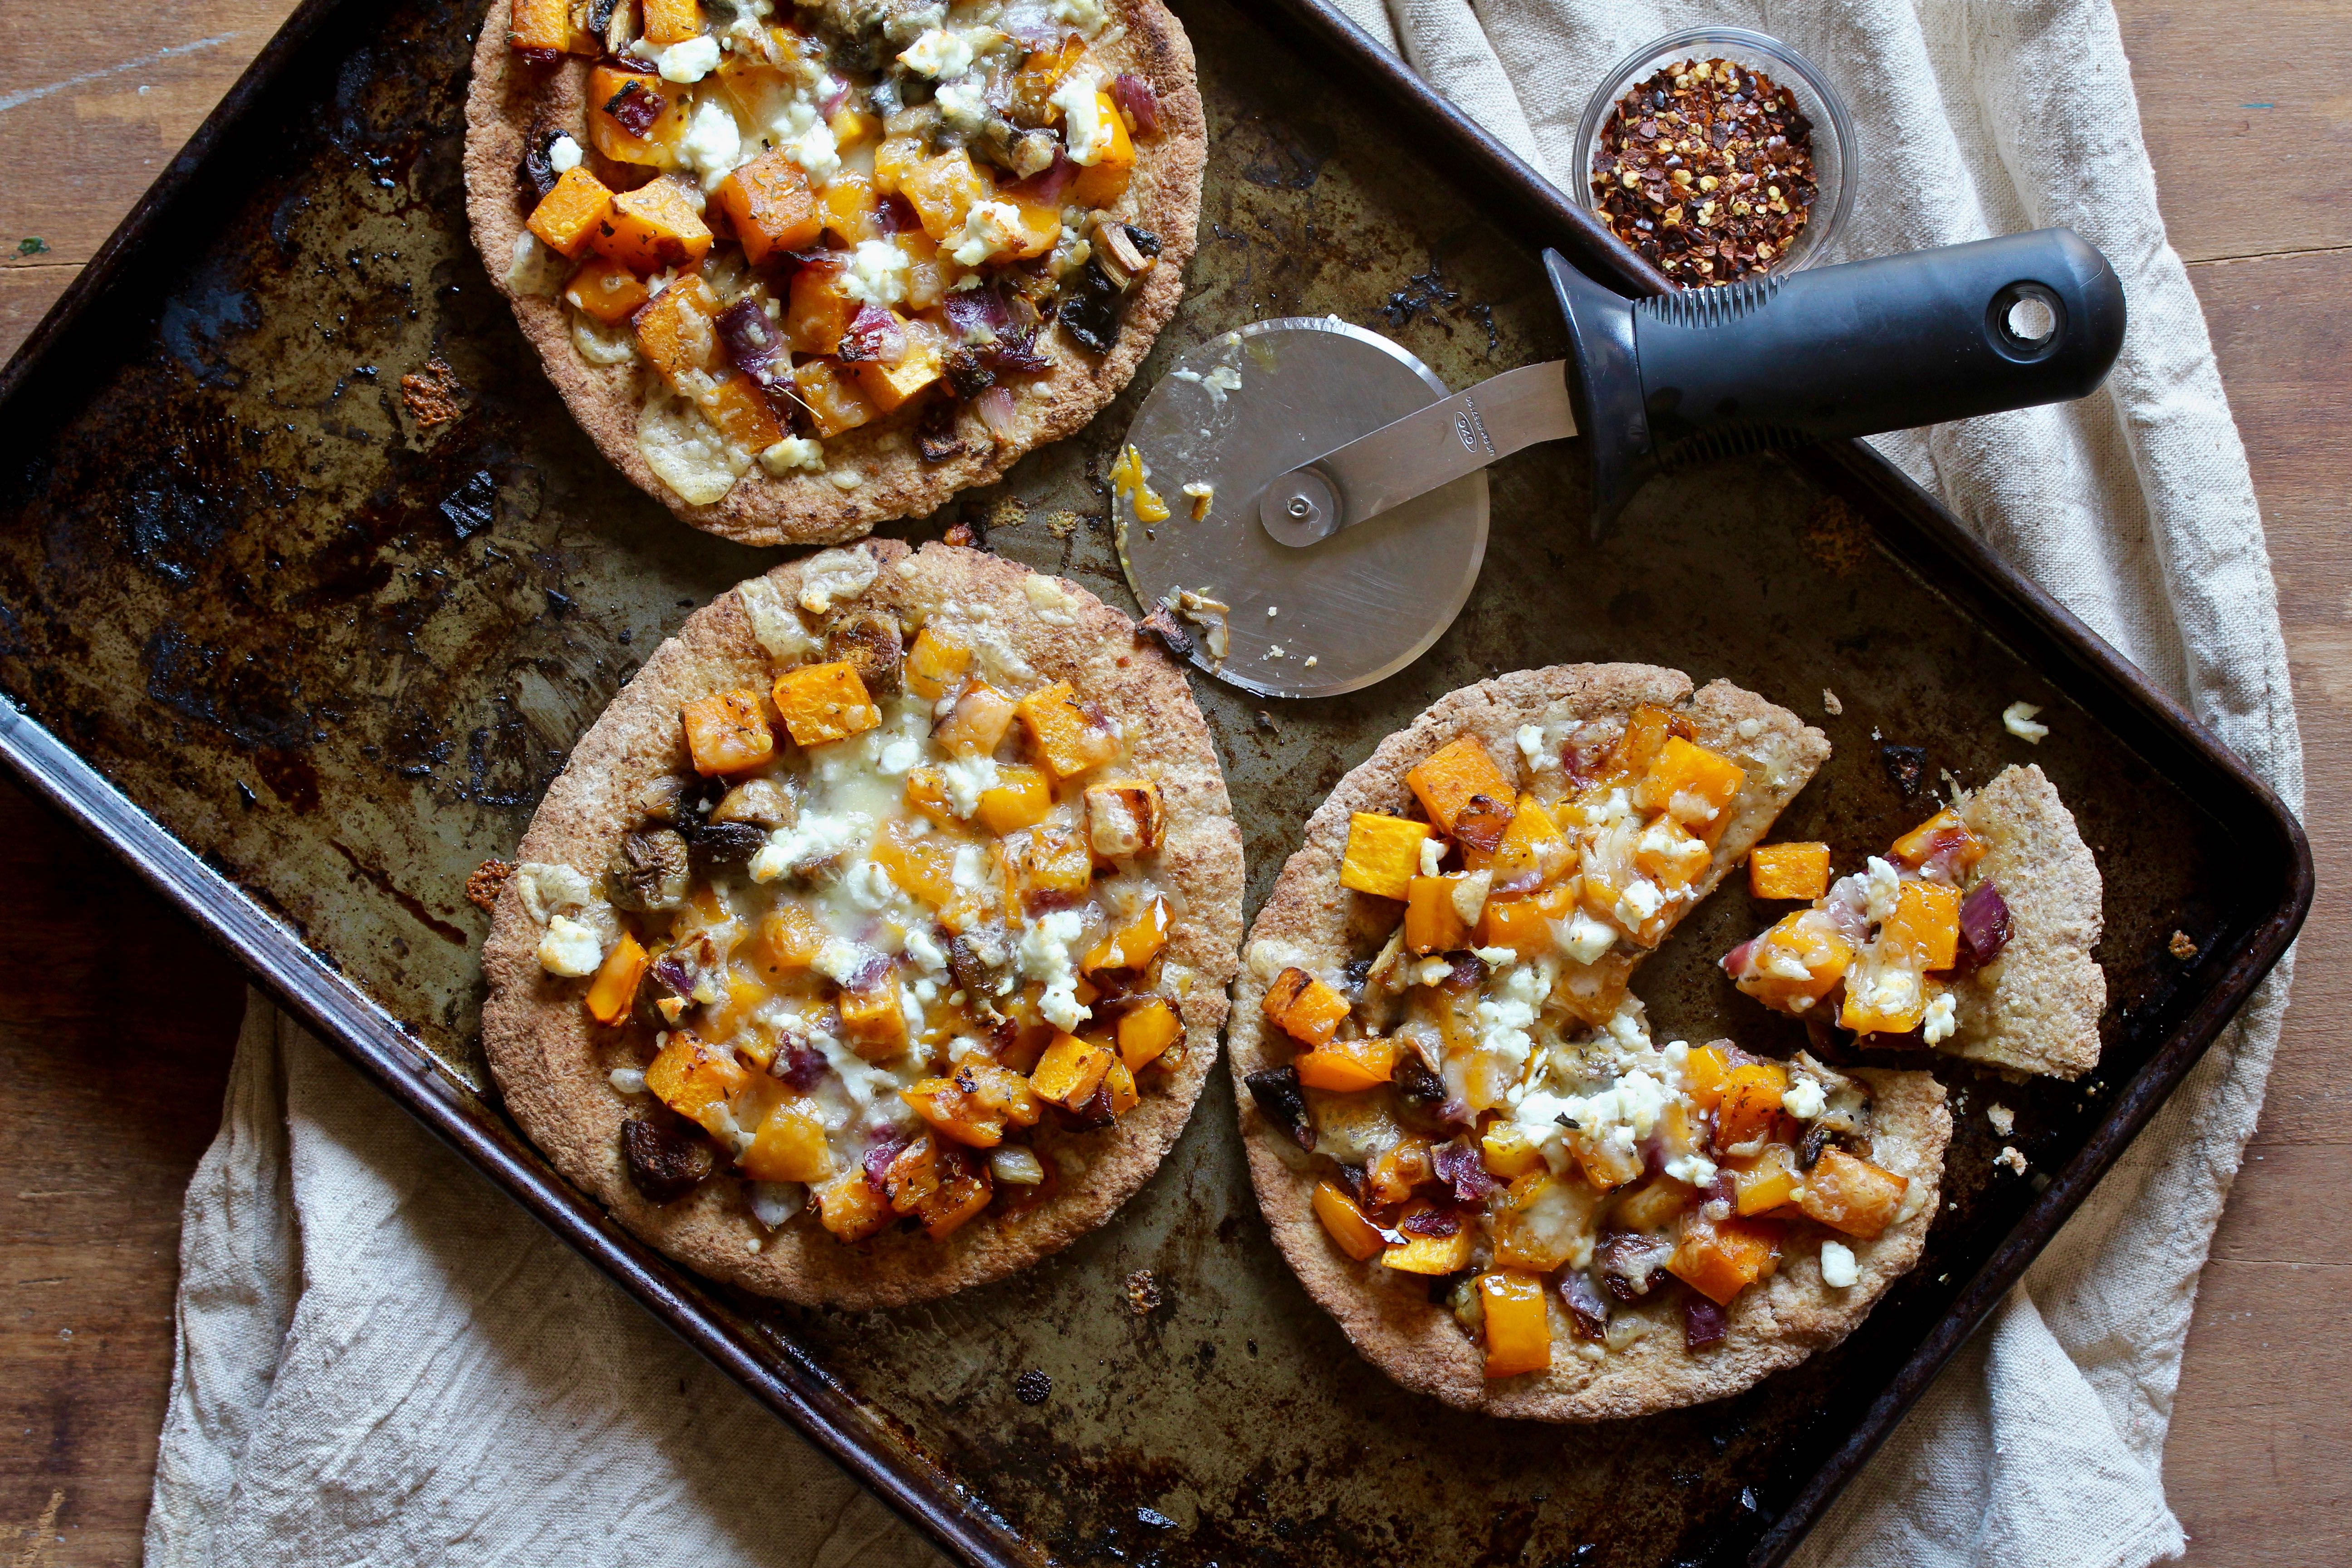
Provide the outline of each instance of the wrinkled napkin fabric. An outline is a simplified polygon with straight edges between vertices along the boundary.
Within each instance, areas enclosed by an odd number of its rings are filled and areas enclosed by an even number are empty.
[[[145,1545],[151,1568],[344,1563],[891,1565],[938,1561],[911,1531],[257,996],[236,1054],[222,1130],[187,1197],[175,1367]],[[2063,223],[2105,251],[2126,285],[2132,325],[2110,381],[2093,399],[1881,439],[1882,449],[2192,710],[2300,810],[2303,770],[2273,584],[2250,479],[2195,296],[2164,235],[2116,24],[2105,0],[1835,0],[1809,5],[1648,4],[1609,0],[1343,0],[1360,24],[1536,167],[1562,184],[1584,100],[1617,59],[1668,31],[1705,23],[1751,25],[1790,41],[1840,85],[1861,133],[1861,187],[1839,260]],[[1805,1564],[2131,1568],[2179,1553],[2184,1537],[2162,1494],[2160,1459],[2199,1270],[2260,1104],[2287,997],[2284,963],[1802,1548]]]

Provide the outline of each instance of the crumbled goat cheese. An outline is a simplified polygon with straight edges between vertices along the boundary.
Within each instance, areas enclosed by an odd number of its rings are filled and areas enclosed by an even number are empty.
[[[550,168],[559,175],[579,166],[583,160],[583,152],[578,142],[570,134],[557,136],[549,145],[546,155]]]
[[[978,268],[1000,252],[1014,248],[1021,241],[1023,231],[1020,211],[1006,202],[974,203],[959,235],[950,237],[956,241],[950,255],[959,265],[968,268]]]
[[[969,818],[976,809],[982,794],[998,786],[1000,777],[997,765],[992,758],[982,755],[954,758],[940,769],[950,809],[961,818]]]
[[[1900,883],[1899,872],[1885,859],[1875,856],[1869,858],[1864,879],[1866,917],[1872,923],[1883,923],[1892,918],[1898,901]]]
[[[697,83],[717,68],[721,55],[718,39],[709,35],[700,35],[667,47],[656,46],[646,39],[639,39],[633,47],[635,53],[652,61],[664,79],[678,84]]]
[[[821,470],[824,465],[824,450],[820,440],[811,437],[787,436],[760,453],[761,464],[773,476],[782,478],[796,470]]]
[[[789,873],[795,866],[826,858],[841,851],[874,826],[872,817],[855,812],[835,815],[814,812],[802,815],[792,826],[772,830],[766,844],[753,855],[748,870],[756,882],[772,881]]]
[[[1073,71],[1055,89],[1049,101],[1062,110],[1068,154],[1072,162],[1083,167],[1097,164],[1108,151],[1113,137],[1100,118],[1097,82],[1091,70]]]
[[[687,131],[677,147],[681,163],[699,174],[704,191],[714,191],[725,177],[749,160],[735,116],[723,98],[712,97],[702,100],[696,107]]]
[[[2050,733],[2049,727],[2035,721],[2041,710],[2039,706],[2020,700],[2011,704],[2002,713],[2002,723],[2009,733],[2030,743],[2037,744]]]
[[[1558,759],[1546,745],[1543,731],[1539,725],[1530,723],[1519,726],[1516,732],[1516,742],[1530,771],[1542,772],[1556,768],[1559,764]]]
[[[1858,1283],[1859,1276],[1855,1257],[1850,1247],[1835,1240],[1824,1240],[1821,1252],[1821,1269],[1823,1282],[1832,1288],[1842,1289],[1851,1288]]]
[[[885,238],[862,241],[853,252],[848,268],[840,280],[841,292],[851,298],[877,306],[888,307],[906,300],[911,257],[897,244]]]
[[[975,51],[967,35],[936,27],[925,32],[898,56],[898,61],[911,70],[939,81],[950,81],[964,75],[971,67]]]
[[[1635,879],[1630,882],[1621,894],[1616,911],[1622,921],[1629,926],[1641,924],[1654,916],[1664,902],[1664,895],[1656,885],[1644,879]]]
[[[1948,993],[1934,997],[1929,1001],[1923,1018],[1923,1037],[1926,1044],[1932,1046],[1939,1044],[1952,1036],[1956,1028],[1956,1014],[1954,998]]]
[[[814,615],[825,615],[836,602],[860,596],[875,581],[877,570],[873,555],[864,549],[830,549],[809,560],[803,568],[800,603],[802,609]]]
[[[587,878],[573,868],[560,864],[526,862],[517,867],[509,879],[521,896],[526,911],[536,925],[546,926],[553,915],[583,907],[592,900],[593,893]]]
[[[934,94],[934,101],[950,129],[969,134],[984,125],[987,111],[985,79],[978,74],[940,85]],[[971,279],[975,287],[978,280]]]
[[[646,1088],[645,1071],[633,1068],[618,1068],[608,1073],[608,1083],[617,1093],[635,1094],[645,1092]]]
[[[1040,1002],[1040,1013],[1057,1028],[1069,1033],[1091,1015],[1089,1009],[1078,1004],[1075,996],[1076,975],[1070,948],[1084,931],[1084,919],[1075,910],[1055,910],[1042,917],[1024,931],[1018,950],[1019,962],[1024,977],[1043,982],[1046,989]]]
[[[1826,1106],[1826,1097],[1821,1084],[1811,1076],[1797,1076],[1782,1098],[1782,1109],[1788,1115],[1800,1121],[1809,1121],[1821,1115]]]
[[[581,977],[595,973],[603,960],[602,946],[593,929],[561,914],[551,917],[537,950],[538,960],[546,972],[562,977]]]
[[[888,742],[882,747],[877,761],[877,767],[884,773],[893,775],[904,774],[917,765],[922,756],[922,742],[915,738],[902,736]]]
[[[1434,835],[1423,837],[1419,849],[1421,875],[1424,877],[1434,877],[1438,875],[1444,853],[1444,847]]]
[[[1578,963],[1588,965],[1595,963],[1615,944],[1618,934],[1614,928],[1579,909],[1565,922],[1556,922],[1560,949]]]
[[[947,966],[946,955],[934,938],[919,926],[908,931],[904,944],[906,954],[923,974],[935,974],[945,972]]]

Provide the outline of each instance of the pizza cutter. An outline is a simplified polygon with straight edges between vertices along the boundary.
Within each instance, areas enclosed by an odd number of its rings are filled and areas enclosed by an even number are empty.
[[[1468,599],[1482,564],[1489,518],[1486,466],[1537,442],[1584,436],[1592,474],[1588,531],[1595,540],[1649,477],[1735,453],[1885,432],[2084,396],[2098,387],[2121,347],[2126,313],[2121,285],[2102,254],[2067,229],[2050,229],[1641,300],[1622,299],[1548,250],[1543,260],[1568,325],[1570,358],[1516,368],[1457,393],[1395,342],[1333,317],[1265,320],[1209,340],[1183,354],[1144,400],[1128,436],[1170,517],[1145,522],[1118,497],[1118,552],[1130,586],[1146,610],[1167,604],[1192,637],[1195,665],[1247,691],[1291,698],[1358,690],[1405,667],[1438,639]]]

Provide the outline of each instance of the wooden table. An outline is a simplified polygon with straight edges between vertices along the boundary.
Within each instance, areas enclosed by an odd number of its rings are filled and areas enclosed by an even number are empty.
[[[2352,1562],[2352,1337],[2343,1333],[2352,1228],[2343,1165],[2352,1136],[2352,1090],[2333,1059],[2352,984],[2335,966],[2352,946],[2344,890],[2352,836],[2336,818],[2352,807],[2352,506],[2344,400],[2352,371],[2352,98],[2339,68],[2352,57],[2352,7],[2338,0],[2266,0],[2220,8],[2182,0],[2122,0],[2123,23],[2169,230],[2201,297],[2264,510],[2302,713],[2321,892],[2303,943],[2294,1005],[2265,1110],[2203,1276],[2168,1451],[2167,1483],[2200,1565]],[[182,1189],[213,1132],[241,1004],[240,981],[205,939],[46,808],[0,784],[0,1081],[7,1089],[0,1142],[0,1561],[19,1566],[120,1563],[136,1558],[172,1357],[171,1305]],[[289,10],[288,0],[159,0],[132,26],[65,0],[14,0],[0,91],[0,357],[18,342]]]

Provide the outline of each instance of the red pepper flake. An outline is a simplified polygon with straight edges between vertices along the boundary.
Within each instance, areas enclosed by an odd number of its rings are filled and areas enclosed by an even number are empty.
[[[1806,225],[1817,194],[1811,125],[1790,89],[1733,61],[1689,60],[1660,69],[1619,100],[1601,133],[1591,175],[1596,204],[1612,231],[1681,287],[1717,286],[1768,271],[1784,256]]]

